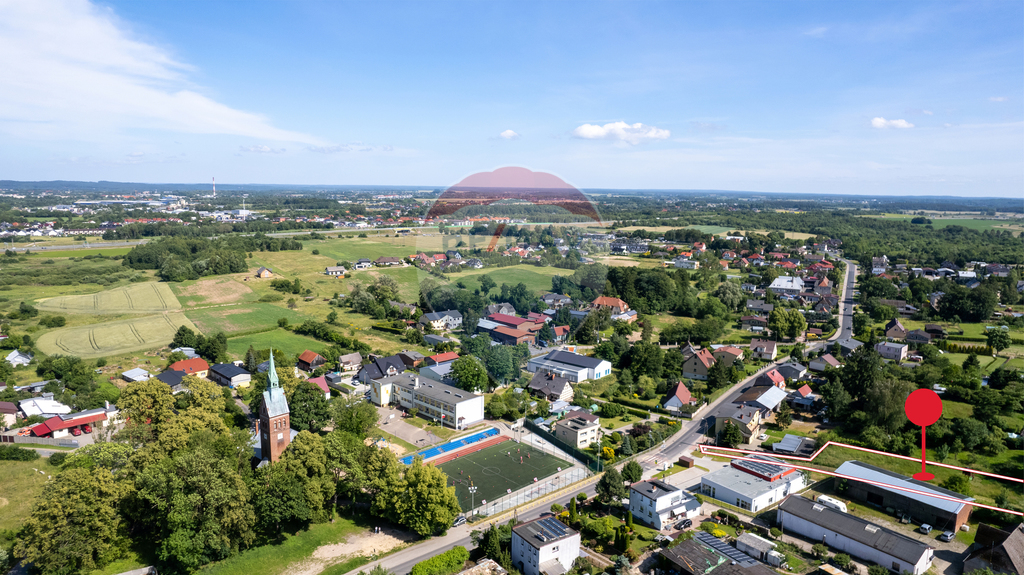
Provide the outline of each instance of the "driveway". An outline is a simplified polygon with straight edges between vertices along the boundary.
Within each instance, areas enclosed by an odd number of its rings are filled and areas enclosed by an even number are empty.
[[[424,448],[441,442],[440,438],[426,429],[422,429],[406,422],[402,418],[402,410],[386,407],[377,407],[380,429],[413,445],[418,449]]]

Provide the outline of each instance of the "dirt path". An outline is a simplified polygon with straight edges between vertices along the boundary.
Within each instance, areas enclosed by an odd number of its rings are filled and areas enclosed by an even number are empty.
[[[311,558],[290,565],[282,572],[290,575],[317,575],[330,566],[352,557],[380,555],[412,541],[416,538],[412,533],[388,529],[384,529],[381,533],[367,533],[348,538],[345,542],[321,546],[314,551]]]

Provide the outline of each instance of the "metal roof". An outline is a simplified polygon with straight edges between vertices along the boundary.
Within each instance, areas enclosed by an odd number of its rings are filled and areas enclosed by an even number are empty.
[[[747,470],[755,474],[764,476],[773,477],[782,474],[791,469],[781,465],[772,465],[770,462],[783,463],[781,460],[759,455],[753,455],[753,456],[740,459],[735,459],[730,462],[732,466],[740,469]]]
[[[513,532],[533,547],[539,549],[552,543],[578,535],[576,531],[562,523],[553,517],[547,516],[513,526]]]
[[[545,358],[546,360],[580,367],[591,368],[597,368],[604,360],[563,351],[556,350],[549,353]]]
[[[899,495],[949,513],[958,513],[966,502],[974,501],[974,499],[952,491],[945,489],[880,468],[854,460],[845,462],[840,467],[836,469],[836,473],[843,474],[863,480],[904,487],[959,498],[964,502],[956,502],[893,488],[875,485],[871,487]]]
[[[801,496],[786,497],[779,507],[781,511],[810,522],[826,530],[831,531],[896,558],[916,564],[931,547],[925,543],[872,523],[862,518],[821,505]]]
[[[708,533],[699,530],[694,532],[694,538],[707,547],[732,561],[745,566],[758,564],[758,562],[743,552]]]
[[[772,445],[774,451],[790,452],[791,453],[797,451],[803,442],[803,437],[790,434],[787,434],[782,440]]]
[[[214,364],[209,370],[212,372],[229,379],[239,375],[249,375],[248,371],[241,367],[230,363],[226,364]]]

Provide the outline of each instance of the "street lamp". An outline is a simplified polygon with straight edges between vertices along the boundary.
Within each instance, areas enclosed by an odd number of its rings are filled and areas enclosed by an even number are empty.
[[[468,489],[471,494],[471,508],[473,511],[474,516],[476,514],[475,509],[475,494],[477,490],[477,486],[470,486]]]

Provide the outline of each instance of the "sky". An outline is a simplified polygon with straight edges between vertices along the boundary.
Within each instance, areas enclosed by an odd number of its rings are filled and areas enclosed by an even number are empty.
[[[363,2],[251,1],[113,2],[0,0],[0,179],[176,182],[355,185],[450,186],[470,174],[512,165],[549,172],[581,188],[748,190],[774,192],[1024,197],[1024,4],[1019,1],[915,2],[566,2]]]

